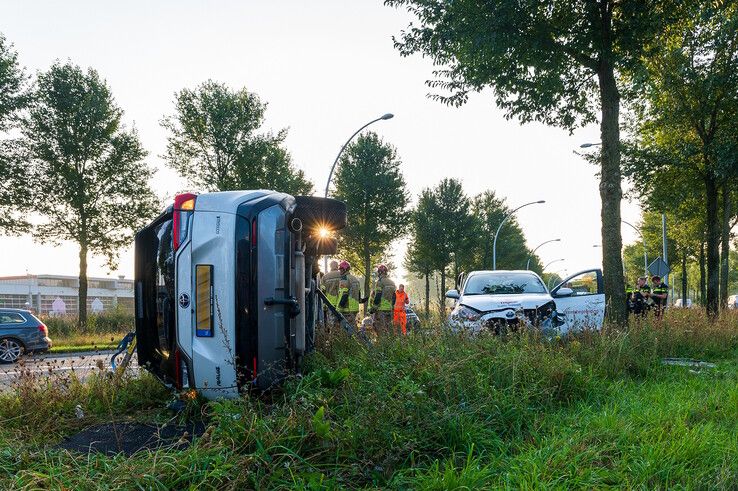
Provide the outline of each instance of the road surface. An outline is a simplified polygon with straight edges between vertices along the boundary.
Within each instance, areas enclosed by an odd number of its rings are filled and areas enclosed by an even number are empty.
[[[20,381],[21,377],[44,378],[52,378],[62,380],[68,379],[73,374],[79,379],[83,380],[96,371],[110,371],[110,361],[113,351],[98,351],[96,352],[82,352],[58,354],[34,355],[25,357],[17,363],[0,365],[0,390],[7,390]],[[135,354],[128,369],[136,372],[138,368]]]

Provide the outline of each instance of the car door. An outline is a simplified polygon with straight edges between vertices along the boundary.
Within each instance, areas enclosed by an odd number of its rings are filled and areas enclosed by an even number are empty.
[[[580,272],[567,278],[556,286],[551,292],[559,313],[565,314],[566,322],[561,328],[561,332],[578,331],[589,329],[599,330],[603,326],[605,310],[605,299],[602,272],[599,268]]]

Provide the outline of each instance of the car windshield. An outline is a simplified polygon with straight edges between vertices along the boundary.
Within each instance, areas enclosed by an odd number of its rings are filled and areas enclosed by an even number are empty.
[[[539,278],[533,274],[521,273],[489,273],[485,274],[479,274],[470,276],[464,289],[464,295],[483,295],[539,293],[546,293],[545,287]]]

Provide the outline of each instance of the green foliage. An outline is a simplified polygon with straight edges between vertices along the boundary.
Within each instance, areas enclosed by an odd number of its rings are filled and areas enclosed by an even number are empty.
[[[27,230],[28,224],[24,213],[32,201],[27,190],[27,177],[26,166],[13,157],[17,150],[18,142],[10,137],[5,137],[7,132],[16,128],[18,121],[18,112],[27,104],[27,96],[25,84],[26,77],[22,68],[18,62],[17,55],[12,46],[0,32],[0,133],[3,137],[0,141],[0,233],[17,233]]]
[[[283,146],[287,133],[286,129],[280,130],[276,135],[269,132],[258,133],[264,122],[267,105],[261,101],[257,95],[244,89],[233,91],[224,84],[210,80],[193,89],[184,89],[175,94],[175,115],[163,118],[162,125],[169,132],[167,150],[165,157],[168,165],[190,181],[192,185],[208,191],[221,191],[245,189],[270,189],[291,194],[311,194],[312,184],[305,178],[304,173],[293,166],[290,155]]]
[[[391,242],[408,232],[410,224],[410,216],[406,209],[408,199],[400,161],[395,147],[385,142],[375,132],[365,132],[347,147],[338,165],[335,176],[335,198],[346,202],[349,219],[348,225],[341,233],[339,240],[342,257],[347,258],[355,267],[354,271],[365,276],[365,291],[368,291],[371,267],[371,262],[385,255]]]
[[[485,488],[695,488],[708,483],[727,488],[738,473],[735,435],[738,430],[738,365],[735,358],[738,340],[734,316],[711,325],[698,311],[669,311],[665,321],[653,326],[649,320],[632,324],[629,330],[588,333],[570,339],[547,341],[532,334],[500,338],[485,336],[470,338],[426,328],[424,335],[382,338],[370,349],[338,332],[309,357],[303,377],[289,379],[282,389],[232,400],[194,404],[192,410],[205,416],[207,431],[185,450],[166,448],[129,457],[76,454],[50,448],[58,439],[94,422],[133,417],[163,422],[172,419],[164,408],[169,394],[148,376],[113,387],[107,378],[95,375],[88,383],[30,380],[0,395],[0,488],[37,488],[95,489],[101,481],[110,489],[173,489],[206,487],[212,489],[260,489],[387,488],[414,489]],[[685,367],[662,367],[659,362],[663,356],[682,356],[718,362],[718,369],[693,371]],[[73,413],[79,403],[86,417],[78,421]]]

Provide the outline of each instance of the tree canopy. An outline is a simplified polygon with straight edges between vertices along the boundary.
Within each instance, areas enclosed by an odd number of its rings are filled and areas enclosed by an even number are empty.
[[[77,65],[56,63],[46,72],[39,75],[28,114],[23,125],[23,156],[28,164],[34,193],[33,210],[46,220],[34,229],[34,237],[43,242],[58,243],[69,240],[80,246],[80,263],[79,316],[81,325],[86,322],[87,254],[92,253],[105,257],[111,266],[115,264],[119,250],[130,244],[134,232],[159,211],[159,204],[148,183],[154,171],[142,161],[146,154],[135,131],[126,129],[122,123],[123,112],[116,104],[108,86],[93,69],[83,70]]]
[[[296,169],[292,163],[290,153],[283,147],[287,132],[285,128],[275,134],[260,130],[264,123],[267,105],[255,94],[243,89],[233,91],[224,84],[208,80],[194,89],[184,89],[175,94],[175,114],[162,119],[162,126],[169,131],[167,150],[164,156],[168,164],[194,186],[209,191],[221,191],[243,189],[272,189],[291,194],[310,194],[313,185],[305,178],[303,171]]]

